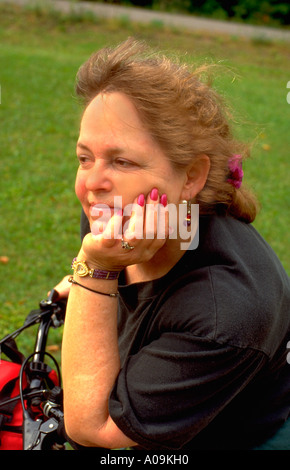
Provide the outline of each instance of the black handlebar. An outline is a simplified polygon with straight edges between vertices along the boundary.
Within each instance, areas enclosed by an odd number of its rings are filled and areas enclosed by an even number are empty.
[[[47,299],[40,302],[39,309],[31,311],[25,320],[23,326],[0,341],[0,348],[5,352],[11,349],[11,343],[22,331],[31,326],[39,323],[35,344],[34,351],[26,358],[21,357],[21,353],[18,354],[22,363],[19,377],[20,395],[9,400],[10,401],[21,400],[23,412],[23,450],[62,449],[65,442],[67,441],[64,430],[62,404],[61,376],[59,367],[57,361],[46,350],[48,334],[51,327],[56,328],[60,327],[64,322],[66,306],[66,302],[62,300],[58,300],[58,292],[52,288]],[[44,361],[47,356],[53,360],[57,370],[58,380],[58,386],[50,378],[51,369]],[[29,386],[23,390],[22,376],[27,374]],[[0,403],[1,407],[8,402]]]

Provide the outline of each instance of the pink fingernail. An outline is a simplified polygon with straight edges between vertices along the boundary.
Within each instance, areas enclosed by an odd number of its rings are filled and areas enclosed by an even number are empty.
[[[117,215],[120,216],[124,215],[123,214],[123,210],[121,209],[120,209],[117,211]]]
[[[163,194],[160,199],[160,202],[165,208],[167,204],[167,195],[165,194]]]
[[[140,194],[138,197],[137,201],[138,205],[140,205],[142,208],[144,205],[145,199],[144,194]]]
[[[158,197],[158,190],[155,188],[151,190],[150,196],[151,200],[156,201],[157,201]]]

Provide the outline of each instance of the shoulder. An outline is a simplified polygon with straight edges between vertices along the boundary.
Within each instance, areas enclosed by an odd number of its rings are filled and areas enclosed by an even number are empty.
[[[186,253],[181,261],[176,275],[166,290],[163,308],[163,320],[167,325],[188,331],[195,335],[236,347],[256,349],[271,355],[289,328],[289,316],[290,294],[289,279],[273,251],[251,225],[245,224],[231,218],[213,217],[201,222],[199,248]]]

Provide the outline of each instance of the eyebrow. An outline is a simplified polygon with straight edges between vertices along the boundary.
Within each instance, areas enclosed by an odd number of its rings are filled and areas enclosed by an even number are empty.
[[[119,155],[129,151],[128,150],[120,147],[114,146],[112,147],[110,147],[105,150],[105,154],[108,156],[115,155]],[[77,147],[90,152],[91,153],[93,153],[91,149],[86,145],[81,142],[77,142]]]
[[[79,147],[83,149],[84,150],[89,150],[90,152],[90,149],[85,145],[80,142],[77,142],[77,147]]]

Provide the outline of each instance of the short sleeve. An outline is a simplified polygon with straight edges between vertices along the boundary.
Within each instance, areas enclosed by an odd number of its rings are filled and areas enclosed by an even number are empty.
[[[249,349],[241,349],[224,345],[186,333],[165,332],[157,339],[143,348],[136,354],[129,357],[122,368],[111,394],[109,405],[110,415],[120,429],[129,437],[146,449],[164,450],[181,448],[207,426],[246,385],[262,366],[266,360],[262,352]]]

